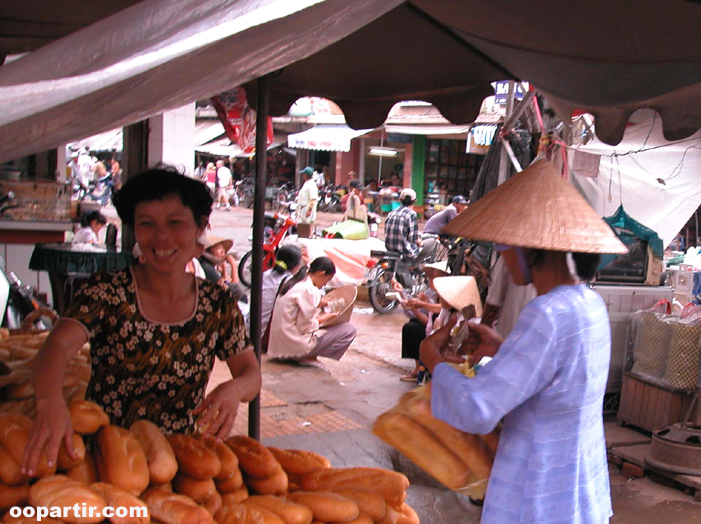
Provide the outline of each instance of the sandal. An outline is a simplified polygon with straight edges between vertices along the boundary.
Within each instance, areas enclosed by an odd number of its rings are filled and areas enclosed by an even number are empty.
[[[406,374],[408,375],[405,375],[401,376],[399,380],[403,382],[412,382],[416,383],[418,378],[418,375]]]

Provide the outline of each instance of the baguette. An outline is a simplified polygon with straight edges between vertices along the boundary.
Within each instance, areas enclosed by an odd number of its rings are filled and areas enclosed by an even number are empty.
[[[285,524],[283,520],[279,518],[276,514],[262,507],[248,506],[241,504],[231,504],[220,509],[215,516],[216,522],[220,524]]]
[[[244,484],[243,486],[234,492],[222,495],[222,502],[223,506],[240,503],[249,497],[249,493],[247,488]]]
[[[411,507],[404,503],[398,510],[399,515],[397,520],[397,524],[420,524],[420,520],[416,512]]]
[[[147,487],[149,483],[149,470],[145,454],[138,440],[129,430],[116,426],[110,425],[100,429],[97,435],[97,443],[104,466],[104,475],[99,471],[100,467],[98,459],[96,458],[100,480],[106,481],[136,496],[140,495]]]
[[[202,506],[213,516],[222,508],[223,504],[222,497],[219,493],[215,491],[213,495],[208,499],[202,503]]]
[[[381,519],[375,522],[375,524],[397,524],[399,517],[399,512],[394,508],[388,505],[386,508],[385,516]]]
[[[32,421],[26,416],[20,413],[10,412],[5,412],[0,414],[0,445],[8,452],[15,464],[19,465],[33,425]],[[55,474],[56,469],[56,463],[51,467],[47,466],[46,451],[41,454],[37,467],[37,471],[34,472],[33,477],[42,477]],[[17,476],[12,474],[8,470],[8,477]],[[14,483],[3,479],[3,482],[10,484]],[[12,469],[10,465],[7,470]]]
[[[114,515],[107,519],[113,524],[150,524],[150,518],[148,515],[148,508],[143,501],[121,489],[113,485],[102,482],[98,482],[89,486],[104,499],[107,505],[115,509],[122,507],[129,509],[126,517],[121,517]],[[142,513],[138,515],[135,511],[132,516],[132,508],[142,508]]]
[[[218,480],[225,480],[231,477],[239,468],[239,463],[236,454],[225,444],[211,436],[207,435],[199,436],[199,440],[209,449],[214,452],[215,452],[221,463],[221,468],[219,473],[214,478]]]
[[[109,425],[110,421],[108,416],[100,406],[90,401],[82,400],[80,401],[72,401],[68,407],[74,431],[80,434],[92,434],[97,432],[101,427]]]
[[[21,465],[13,459],[9,452],[0,443],[0,482],[1,482],[7,485],[19,485],[29,482],[29,477],[21,474]]]
[[[61,522],[51,518],[43,517],[40,522],[36,517],[25,517],[21,515],[18,517],[12,517],[8,512],[4,517],[1,522],[4,524],[64,524]]]
[[[86,455],[86,449],[83,440],[80,435],[74,433],[72,437],[74,453],[76,455],[76,459],[71,459],[68,454],[65,445],[65,439],[61,439],[61,443],[59,447],[57,458],[57,470],[66,471],[76,466],[83,461]]]
[[[72,510],[64,514],[62,520],[72,524],[94,524],[103,521],[101,514],[106,506],[106,502],[96,491],[85,485],[61,475],[53,475],[41,479],[30,488],[29,501],[32,506],[58,507],[62,508],[77,505],[81,508],[86,507],[85,515],[76,515]],[[91,513],[90,508],[95,508]]]
[[[361,467],[353,468],[333,468],[318,471],[302,478],[302,489],[309,491],[348,489],[371,489],[379,493],[384,497],[387,504],[399,506],[406,499],[406,490],[409,486],[409,481],[405,475],[397,472],[378,468]]]
[[[366,514],[361,511],[358,517],[357,518],[347,522],[343,523],[330,523],[333,524],[374,524],[373,520],[370,516]]]
[[[15,506],[25,506],[29,501],[29,485],[25,484],[20,486],[11,486],[0,484],[0,513],[7,511]]]
[[[327,469],[331,467],[330,461],[325,457],[319,454],[313,452],[302,450],[284,450],[272,447],[268,447],[269,450],[288,475],[292,475],[301,477],[322,469]]]
[[[165,524],[214,524],[212,517],[205,509],[199,506],[188,497],[163,490],[157,489],[148,491],[143,495],[143,500],[148,507],[151,518]]]
[[[76,481],[86,484],[92,484],[98,481],[97,471],[94,458],[91,454],[87,453],[82,461],[66,472],[66,476]]]
[[[230,447],[237,456],[239,461],[239,466],[242,472],[251,477],[263,479],[269,478],[276,474],[281,465],[267,448],[257,441],[249,437],[243,436],[234,436],[226,439],[225,444]]]
[[[131,425],[130,429],[141,445],[146,455],[151,484],[163,484],[171,481],[174,477],[178,469],[178,465],[175,454],[168,440],[157,425],[147,420],[138,420]]]
[[[225,494],[232,493],[241,488],[243,484],[243,480],[241,471],[237,468],[232,476],[225,480],[215,480],[215,484],[217,489],[221,494]]]
[[[173,492],[185,495],[189,497],[199,504],[203,504],[217,492],[213,479],[202,480],[196,479],[179,473],[174,478],[172,482]]]
[[[173,449],[178,465],[180,472],[193,478],[203,480],[210,479],[218,475],[221,469],[221,463],[215,452],[206,447],[203,443],[191,436],[180,434],[173,434],[168,437],[168,441]]]
[[[243,505],[251,505],[264,508],[274,513],[283,520],[285,524],[311,524],[313,517],[313,513],[309,507],[271,495],[255,495],[243,501]]]
[[[288,480],[287,475],[283,469],[280,466],[276,473],[272,476],[266,479],[260,479],[253,477],[246,477],[246,485],[260,495],[279,495],[286,492],[288,489]]]
[[[324,522],[347,522],[357,518],[360,514],[360,510],[358,504],[352,500],[335,493],[329,492],[318,491],[316,492],[296,492],[288,495],[288,499],[298,503],[309,507],[313,514],[314,519]]]
[[[382,495],[376,492],[372,491],[369,488],[365,490],[361,489],[351,489],[335,490],[334,492],[346,497],[356,502],[360,509],[361,513],[367,514],[374,521],[382,519],[386,512],[386,503]]]

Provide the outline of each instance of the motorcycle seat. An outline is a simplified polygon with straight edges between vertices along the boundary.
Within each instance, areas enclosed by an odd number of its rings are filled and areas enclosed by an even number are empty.
[[[370,253],[372,257],[383,258],[398,258],[396,259],[402,258],[402,257],[401,253],[392,251],[371,250],[371,253]]]

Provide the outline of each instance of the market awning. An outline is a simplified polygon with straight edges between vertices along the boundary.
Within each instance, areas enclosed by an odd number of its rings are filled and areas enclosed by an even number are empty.
[[[288,135],[287,142],[289,148],[345,152],[351,151],[351,140],[373,131],[372,129],[354,130],[347,126],[329,125],[318,125],[308,130],[298,133]]]
[[[473,125],[385,125],[384,128],[387,133],[391,133],[411,135],[451,135],[466,134]]]
[[[227,157],[250,158],[255,154],[244,153],[238,145],[231,142],[228,137],[224,137],[208,142],[208,143],[195,146],[195,151],[208,154],[215,156]],[[287,143],[287,137],[280,135],[275,135],[273,142],[267,148],[268,151],[283,146]],[[223,133],[223,125],[222,130]]]
[[[90,151],[122,151],[123,147],[123,132],[122,128],[118,128],[89,137],[69,144],[70,147],[75,150],[81,149],[87,146]]]

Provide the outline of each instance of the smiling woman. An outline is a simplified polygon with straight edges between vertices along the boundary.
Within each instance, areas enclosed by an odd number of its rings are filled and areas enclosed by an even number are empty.
[[[207,227],[213,199],[204,184],[167,169],[155,169],[138,175],[127,182],[115,197],[115,205],[123,223],[132,226],[143,256],[143,263],[130,270],[96,275],[77,293],[67,313],[56,325],[35,360],[34,384],[37,398],[37,417],[23,460],[23,469],[35,470],[42,451],[47,449],[47,461],[55,461],[60,442],[64,439],[68,452],[72,456],[71,421],[61,391],[68,361],[88,340],[91,344],[92,374],[86,397],[102,406],[114,424],[127,427],[139,419],[147,419],[157,424],[165,433],[194,431],[196,416],[203,414],[198,424],[220,438],[226,438],[232,430],[239,403],[251,401],[260,391],[261,379],[259,365],[246,334],[243,319],[235,301],[220,287],[199,279],[185,271],[186,265],[198,252],[197,239]],[[230,367],[232,379],[220,385],[205,398],[205,390],[216,356]]]

